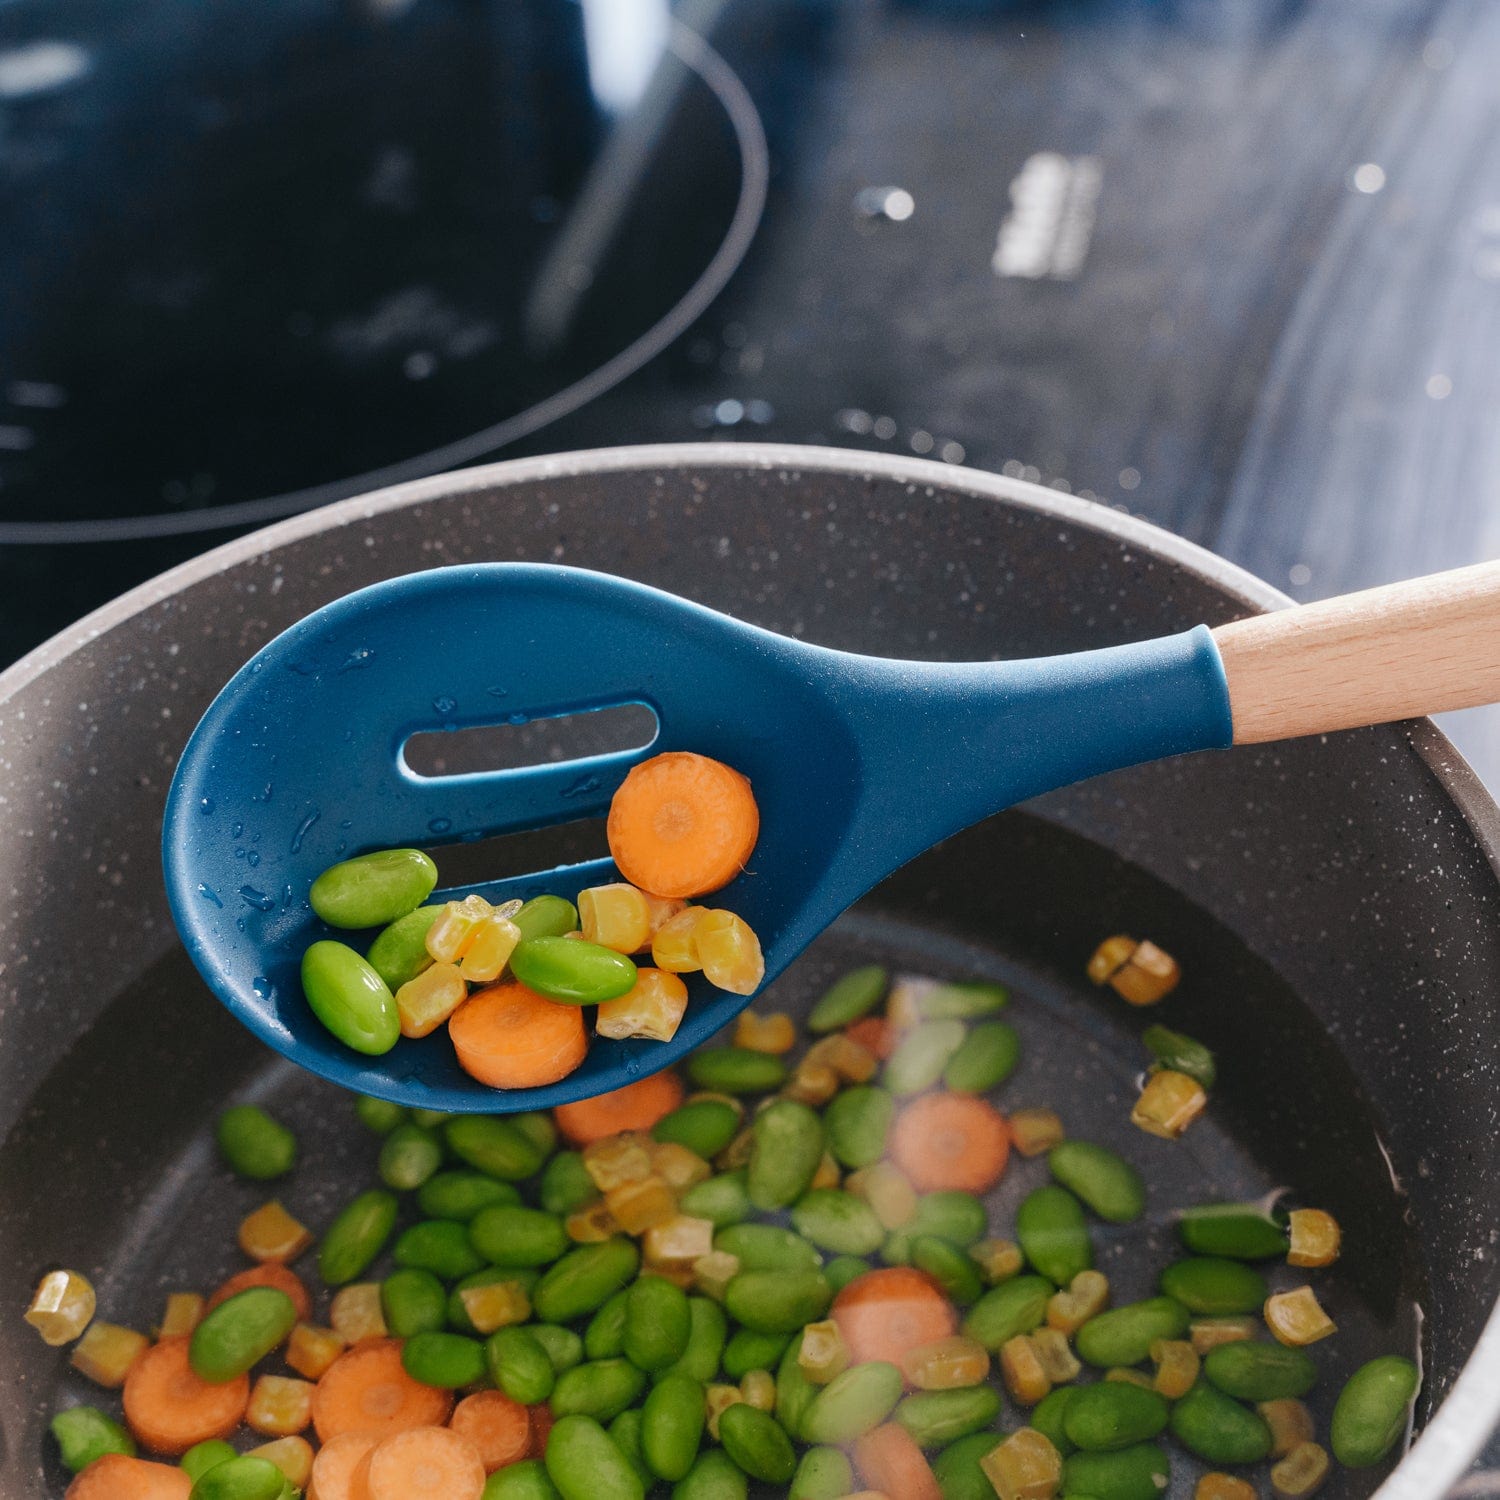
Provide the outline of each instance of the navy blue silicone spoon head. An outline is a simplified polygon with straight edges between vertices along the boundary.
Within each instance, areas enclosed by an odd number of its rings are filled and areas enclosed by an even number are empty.
[[[306,898],[312,881],[329,864],[379,847],[424,846],[442,863],[441,845],[602,815],[632,764],[667,749],[693,750],[725,761],[749,777],[761,811],[761,834],[748,871],[706,901],[738,912],[761,936],[769,983],[857,897],[932,844],[1003,807],[1094,774],[1177,753],[1230,744],[1231,718],[1223,668],[1208,630],[1064,657],[970,664],[907,662],[844,654],[776,635],[631,581],[546,565],[491,564],[420,572],[366,588],[321,609],[268,644],[225,686],[186,745],[168,797],[162,849],[172,915],[194,963],[223,1003],[270,1047],[347,1088],[420,1107],[493,1113],[549,1106],[619,1087],[685,1056],[749,1003],[691,976],[688,1013],[672,1042],[592,1040],[585,1064],[552,1087],[499,1092],[459,1070],[445,1028],[372,1059],[349,1050],[319,1025],[300,992],[299,961],[309,943],[330,935],[362,947],[373,934],[334,933],[315,917]],[[429,779],[409,769],[402,748],[413,734],[570,714],[633,701],[650,706],[659,723],[652,745],[582,761]],[[475,887],[492,901],[577,890],[620,877],[607,859]]]

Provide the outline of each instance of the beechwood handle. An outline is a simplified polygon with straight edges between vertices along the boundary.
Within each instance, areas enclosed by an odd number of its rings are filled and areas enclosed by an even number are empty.
[[[1240,620],[1212,631],[1227,674],[1235,744],[1262,742],[1385,722],[1500,701],[1500,562],[1491,562]]]

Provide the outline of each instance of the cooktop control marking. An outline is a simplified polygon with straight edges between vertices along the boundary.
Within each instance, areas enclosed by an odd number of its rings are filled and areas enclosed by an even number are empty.
[[[1102,164],[1097,156],[1070,157],[1055,152],[1040,152],[1029,157],[1010,186],[1011,209],[1001,224],[991,264],[996,276],[1008,278],[1074,280],[1080,275],[1091,243],[1102,179]]]

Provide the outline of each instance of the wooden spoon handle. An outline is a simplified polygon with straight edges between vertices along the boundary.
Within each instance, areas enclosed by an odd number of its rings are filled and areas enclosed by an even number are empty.
[[[1500,560],[1240,620],[1213,631],[1228,679],[1235,743],[1262,742],[1379,723],[1500,701]]]

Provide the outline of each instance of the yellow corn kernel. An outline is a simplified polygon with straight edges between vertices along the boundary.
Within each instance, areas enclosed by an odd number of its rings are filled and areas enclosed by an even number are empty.
[[[628,1235],[640,1235],[653,1226],[663,1223],[677,1215],[677,1206],[675,1194],[661,1178],[652,1176],[641,1181],[625,1183],[605,1193],[605,1202],[619,1227]]]
[[[754,1148],[754,1135],[751,1127],[747,1126],[740,1130],[715,1160],[715,1165],[722,1171],[731,1171],[747,1165]]]
[[[1070,1336],[1106,1307],[1109,1299],[1109,1282],[1102,1272],[1087,1270],[1076,1274],[1067,1288],[1052,1295],[1046,1305],[1046,1326]]]
[[[698,1290],[717,1301],[722,1301],[730,1281],[740,1273],[740,1259],[731,1253],[723,1251],[710,1251],[694,1261],[692,1268],[694,1283]]]
[[[826,1104],[838,1092],[840,1080],[832,1068],[822,1064],[809,1064],[804,1060],[794,1070],[791,1077],[781,1091],[782,1096],[814,1107]]]
[[[287,1437],[301,1432],[310,1424],[313,1386],[309,1381],[271,1375],[262,1375],[256,1379],[246,1411],[245,1420],[252,1430],[270,1437]]]
[[[651,967],[637,969],[636,983],[625,995],[599,1004],[596,1009],[596,1034],[611,1039],[639,1038],[661,1042],[672,1040],[683,1018],[688,1001],[687,987],[676,974]]]
[[[1157,1340],[1150,1346],[1150,1355],[1157,1368],[1152,1384],[1155,1390],[1165,1398],[1174,1401],[1187,1394],[1197,1380],[1200,1372],[1201,1360],[1191,1343],[1183,1340]]]
[[[687,906],[664,921],[652,935],[651,944],[652,961],[657,968],[674,973],[694,972],[702,968],[696,942],[698,927],[706,914],[706,908]]]
[[[662,1178],[672,1189],[681,1192],[713,1175],[711,1165],[689,1148],[675,1142],[653,1142],[649,1150],[652,1174]]]
[[[1272,1466],[1270,1476],[1273,1494],[1280,1500],[1304,1500],[1317,1492],[1327,1479],[1330,1468],[1329,1454],[1317,1443],[1306,1440]]]
[[[297,1490],[306,1489],[315,1456],[311,1444],[303,1437],[292,1435],[247,1450],[246,1456],[263,1459],[281,1470],[285,1479]]]
[[[96,1310],[96,1295],[90,1282],[80,1274],[66,1269],[46,1273],[38,1284],[25,1316],[26,1321],[36,1328],[47,1344],[56,1347],[67,1343],[83,1334]]]
[[[829,1068],[840,1081],[857,1084],[867,1082],[877,1070],[879,1062],[871,1050],[845,1034],[836,1032],[817,1041],[809,1048],[802,1061],[803,1065]]]
[[[643,1264],[653,1268],[670,1267],[691,1269],[698,1260],[709,1255],[713,1249],[714,1224],[708,1220],[679,1214],[647,1229],[643,1238],[642,1249]]]
[[[739,1118],[743,1119],[745,1108],[743,1100],[733,1095],[706,1090],[701,1090],[688,1094],[684,1099],[684,1104],[691,1104],[703,1102],[715,1102],[726,1105],[735,1111]]]
[[[313,1242],[313,1233],[286,1211],[279,1201],[272,1200],[245,1217],[238,1229],[238,1244],[247,1256],[262,1263],[285,1263],[298,1258]]]
[[[619,1231],[619,1227],[608,1207],[603,1201],[596,1201],[570,1214],[565,1221],[565,1230],[569,1238],[576,1243],[598,1243],[610,1239]]]
[[[1193,1349],[1201,1356],[1206,1356],[1211,1350],[1224,1344],[1250,1340],[1256,1337],[1257,1326],[1254,1320],[1247,1316],[1219,1316],[1193,1320],[1189,1327],[1189,1336]]]
[[[1034,1331],[1030,1337],[1039,1362],[1052,1385],[1063,1384],[1074,1380],[1081,1371],[1081,1365],[1069,1346],[1068,1336],[1059,1330],[1044,1326]]]
[[[97,1384],[112,1389],[122,1386],[129,1371],[139,1357],[149,1346],[149,1341],[143,1334],[127,1328],[97,1320],[89,1326],[76,1345],[70,1359],[72,1366]]]
[[[1301,1268],[1313,1268],[1327,1266],[1339,1258],[1341,1243],[1341,1229],[1333,1216],[1321,1210],[1311,1209],[1292,1210],[1289,1216],[1290,1246],[1287,1258],[1288,1265]]]
[[[742,1404],[744,1399],[740,1388],[734,1385],[718,1384],[709,1384],[706,1393],[707,1426],[712,1437],[717,1441],[719,1437],[719,1419],[723,1412],[733,1405]]]
[[[1089,960],[1087,967],[1088,978],[1096,985],[1103,985],[1128,962],[1138,946],[1136,940],[1125,935],[1116,935],[1103,940]]]
[[[837,1324],[830,1319],[805,1325],[798,1356],[798,1365],[804,1375],[810,1382],[820,1385],[829,1383],[846,1369],[850,1362],[850,1355]]]
[[[694,944],[706,979],[717,988],[739,995],[752,995],[764,979],[765,966],[759,939],[748,924],[732,912],[717,909],[706,912],[695,929]]]
[[[446,1022],[467,998],[469,991],[463,975],[458,967],[450,963],[435,963],[397,989],[395,997],[401,1034],[410,1038],[419,1038],[430,1034]]]
[[[927,976],[911,975],[898,975],[891,984],[886,1003],[886,1017],[896,1031],[906,1031],[924,1019],[923,1008],[927,997],[939,987],[939,981]]]
[[[1193,1500],[1258,1500],[1257,1492],[1252,1484],[1246,1480],[1219,1472],[1211,1472],[1200,1477],[1195,1488]]]
[[[1271,1431],[1273,1442],[1271,1457],[1276,1458],[1284,1457],[1301,1444],[1311,1442],[1316,1434],[1311,1413],[1304,1403],[1294,1398],[1278,1398],[1257,1404],[1256,1409]]]
[[[1006,1118],[1014,1146],[1021,1155],[1030,1158],[1040,1155],[1062,1142],[1066,1137],[1063,1125],[1058,1115],[1049,1108],[1028,1108],[1013,1112]]]
[[[999,1351],[1002,1380],[1007,1391],[1016,1403],[1023,1406],[1034,1406],[1050,1392],[1052,1384],[1040,1359],[1033,1341],[1026,1335],[1016,1335],[1004,1343]]]
[[[670,1282],[685,1292],[693,1290],[695,1286],[693,1268],[686,1266],[672,1266],[650,1267],[642,1266],[640,1273],[641,1277],[654,1277]]]
[[[1143,1372],[1130,1367],[1114,1367],[1107,1370],[1102,1378],[1106,1381],[1131,1384],[1149,1390],[1154,1388],[1153,1380]]]
[[[831,1153],[825,1152],[809,1184],[809,1189],[836,1189],[841,1186],[842,1174],[838,1163]]]
[[[1174,958],[1151,942],[1142,940],[1135,948],[1125,963],[1109,977],[1110,986],[1131,1005],[1146,1006],[1157,1003],[1178,986],[1181,976],[1180,968]]]
[[[531,1302],[525,1286],[520,1280],[505,1280],[460,1290],[459,1295],[470,1321],[481,1335],[488,1335],[500,1328],[526,1322],[531,1315]]]
[[[687,902],[679,898],[668,898],[657,896],[648,892],[642,892],[647,904],[649,935],[652,940],[666,922],[687,908]]]
[[[1057,1493],[1062,1483],[1062,1459],[1053,1444],[1041,1433],[1028,1427],[1012,1433],[980,1459],[980,1466],[991,1484],[999,1500],[1051,1500]]]
[[[905,1175],[890,1163],[881,1162],[850,1173],[843,1183],[845,1190],[867,1202],[884,1229],[895,1230],[910,1222],[916,1213],[917,1195]]]
[[[317,1381],[346,1348],[345,1339],[332,1329],[298,1322],[294,1328],[286,1346],[285,1359],[289,1367],[308,1380]]]
[[[1024,1264],[1024,1257],[1019,1247],[1014,1241],[996,1238],[985,1238],[969,1248],[968,1254],[982,1270],[988,1282],[993,1286],[1010,1279],[1020,1272]]]
[[[428,954],[436,964],[453,964],[463,955],[479,923],[493,914],[494,908],[482,897],[471,895],[462,900],[447,902],[429,929],[425,942]]]
[[[486,983],[499,979],[522,936],[520,929],[513,921],[496,913],[476,924],[460,960],[459,973],[465,982]]]
[[[1318,1341],[1336,1332],[1336,1324],[1321,1307],[1311,1287],[1303,1286],[1290,1291],[1271,1295],[1265,1303],[1263,1311],[1264,1322],[1278,1341],[1288,1346],[1304,1346]]]
[[[644,893],[629,883],[618,882],[579,891],[577,901],[581,929],[584,939],[624,954],[634,954],[650,944],[652,933],[650,906]]]
[[[204,1297],[195,1293],[173,1293],[168,1295],[161,1323],[157,1331],[157,1338],[163,1338],[190,1335],[202,1319],[206,1305]]]
[[[344,1287],[335,1294],[330,1305],[330,1322],[334,1331],[351,1347],[364,1339],[374,1337],[385,1338],[388,1332],[382,1310],[379,1283],[356,1283]]]
[[[652,1174],[651,1137],[638,1132],[626,1132],[600,1139],[585,1146],[582,1155],[584,1165],[595,1185],[602,1193],[625,1184],[643,1181]]]
[[[736,1046],[764,1053],[779,1055],[791,1050],[796,1040],[796,1030],[791,1018],[783,1013],[772,1013],[762,1017],[747,1008],[737,1016],[733,1040]]]
[[[1164,1139],[1177,1139],[1203,1112],[1207,1103],[1207,1093],[1196,1080],[1179,1072],[1164,1069],[1150,1076],[1131,1113],[1131,1122],[1139,1128]]]
[[[902,1371],[908,1383],[921,1390],[940,1390],[962,1388],[981,1384],[988,1378],[991,1362],[989,1352],[979,1343],[962,1335],[952,1335],[904,1351],[900,1362]]]
[[[776,1392],[775,1380],[769,1371],[759,1369],[748,1371],[742,1379],[740,1386],[743,1403],[761,1411],[769,1412],[774,1408]]]

